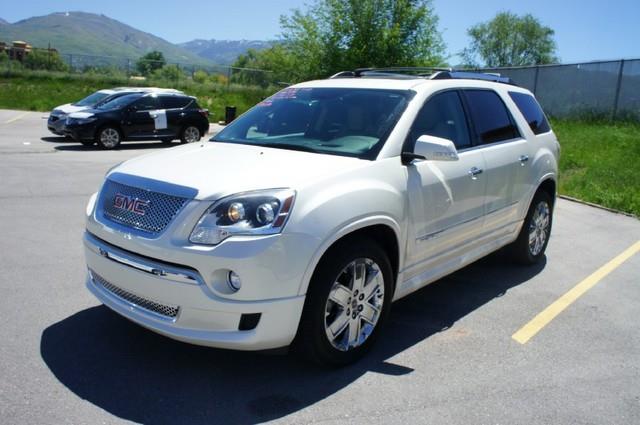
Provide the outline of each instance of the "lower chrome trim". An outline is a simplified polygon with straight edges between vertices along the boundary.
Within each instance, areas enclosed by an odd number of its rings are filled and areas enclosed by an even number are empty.
[[[155,276],[171,281],[195,285],[204,284],[203,280],[197,272],[169,265],[137,256],[115,247],[101,240],[86,231],[84,237],[85,244],[91,251],[105,258],[118,263]]]
[[[125,290],[115,285],[88,269],[89,277],[93,286],[107,297],[112,298],[113,300],[125,305],[129,310],[138,312],[166,322],[175,323],[180,313],[180,306],[168,305],[153,301]]]

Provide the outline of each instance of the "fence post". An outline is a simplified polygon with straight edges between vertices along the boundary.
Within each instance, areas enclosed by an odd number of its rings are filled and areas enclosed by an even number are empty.
[[[227,74],[227,88],[229,87],[231,78],[232,76],[232,67],[228,67]]]
[[[534,79],[533,94],[537,96],[537,92],[539,73],[540,67],[538,64],[535,69]]]
[[[615,94],[614,101],[612,116],[612,120],[615,120],[618,112],[620,92],[623,74],[625,60],[624,59],[620,61],[620,65],[619,70],[616,86],[616,90]]]
[[[69,54],[69,64],[70,70],[73,74],[74,71],[73,62],[73,54]]]

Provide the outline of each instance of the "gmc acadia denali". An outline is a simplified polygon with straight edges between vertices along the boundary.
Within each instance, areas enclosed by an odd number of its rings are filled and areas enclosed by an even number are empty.
[[[549,240],[556,189],[559,144],[533,94],[499,76],[443,70],[415,75],[405,69],[361,69],[343,72],[325,80],[308,82],[288,87],[252,108],[207,142],[194,143],[132,159],[108,171],[102,189],[89,200],[84,241],[88,270],[87,287],[101,302],[132,321],[171,338],[195,344],[241,350],[262,350],[294,346],[322,364],[343,365],[360,358],[375,342],[394,301],[504,246],[519,263],[532,264],[541,259]]]

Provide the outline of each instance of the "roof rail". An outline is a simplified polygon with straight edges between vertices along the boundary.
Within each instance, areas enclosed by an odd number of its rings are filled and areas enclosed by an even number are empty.
[[[470,71],[453,71],[442,71],[435,73],[430,77],[432,80],[449,79],[468,79],[488,81],[502,83],[512,85],[517,85],[511,78],[502,76],[498,73],[486,73]]]
[[[328,79],[343,78],[355,78],[371,76],[383,76],[389,78],[407,78],[424,77],[432,75],[434,72],[443,71],[451,71],[451,68],[427,67],[398,67],[372,68],[359,68],[352,71],[343,71],[333,75]]]

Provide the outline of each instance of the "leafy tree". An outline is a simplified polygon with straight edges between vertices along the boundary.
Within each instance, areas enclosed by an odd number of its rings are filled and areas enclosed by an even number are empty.
[[[472,40],[470,46],[461,52],[462,57],[465,62],[474,66],[484,65],[488,67],[519,66],[544,64],[557,62],[556,51],[556,44],[554,40],[554,30],[541,24],[539,20],[530,14],[519,16],[510,12],[500,12],[492,20],[475,25],[468,29],[468,34]],[[479,58],[483,63],[479,63]]]
[[[174,64],[170,65],[166,65],[160,69],[156,69],[151,75],[152,78],[158,80],[168,80],[177,81],[186,77],[184,71],[177,65]]]
[[[166,60],[162,52],[158,51],[152,51],[142,56],[137,62],[136,65],[137,70],[143,75],[145,76],[149,75],[155,71],[163,68],[166,64]]]
[[[57,52],[52,50],[47,50],[35,49],[27,54],[23,61],[24,68],[35,70],[39,70],[60,71],[65,72],[69,71],[69,67],[63,60]]]
[[[269,69],[275,73],[270,77],[276,81],[296,81],[313,78],[322,78],[342,70],[348,70],[361,67],[413,66],[439,65],[444,61],[444,44],[437,28],[438,19],[433,10],[431,0],[316,0],[305,12],[295,8],[290,16],[281,16],[282,39],[271,48],[258,52],[251,52],[239,58],[234,65],[244,67]]]

